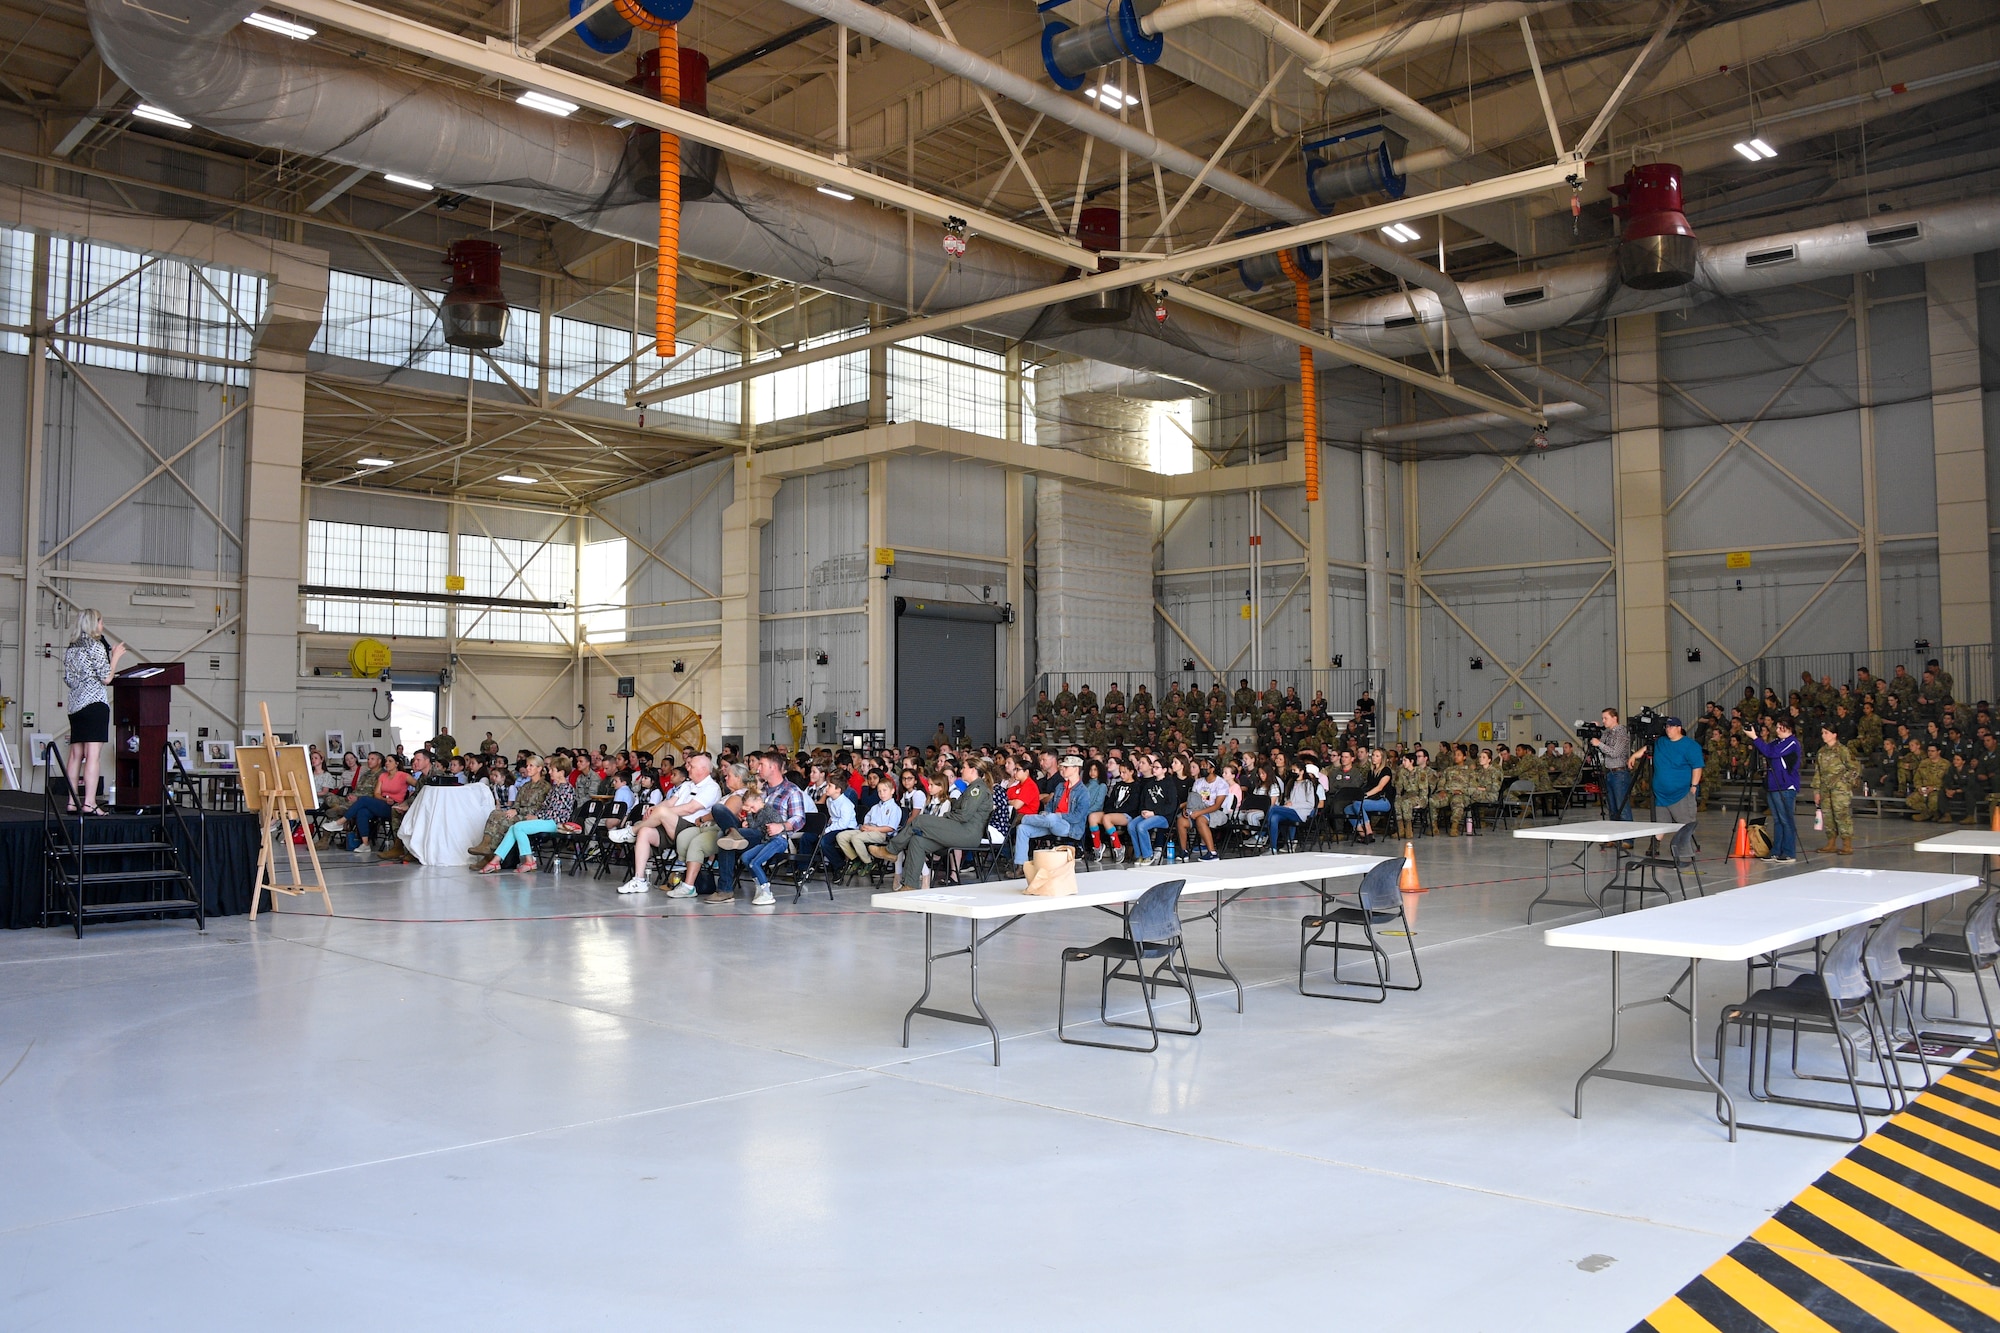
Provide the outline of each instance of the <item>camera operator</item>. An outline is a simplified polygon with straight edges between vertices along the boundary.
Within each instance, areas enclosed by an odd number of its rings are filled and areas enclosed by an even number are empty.
[[[1654,820],[1684,825],[1695,820],[1698,790],[1705,758],[1701,745],[1685,735],[1680,718],[1669,716],[1660,720],[1665,734],[1649,747],[1641,746],[1634,758],[1642,758],[1650,747],[1653,757]]]
[[[1607,707],[1601,712],[1601,731],[1587,737],[1587,743],[1595,748],[1605,773],[1606,806],[1609,819],[1632,821],[1629,798],[1633,780],[1633,769],[1636,763],[1630,731],[1622,722],[1617,708]]]
[[[1798,853],[1795,814],[1802,750],[1794,735],[1791,717],[1781,714],[1763,722],[1763,737],[1752,737],[1751,743],[1767,760],[1767,799],[1770,813],[1771,855],[1765,859],[1771,864],[1786,865],[1795,863]]]

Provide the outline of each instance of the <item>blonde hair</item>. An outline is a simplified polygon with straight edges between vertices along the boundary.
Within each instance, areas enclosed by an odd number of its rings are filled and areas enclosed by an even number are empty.
[[[99,637],[103,631],[103,622],[101,613],[95,608],[83,608],[77,613],[76,632],[72,644],[82,644]]]

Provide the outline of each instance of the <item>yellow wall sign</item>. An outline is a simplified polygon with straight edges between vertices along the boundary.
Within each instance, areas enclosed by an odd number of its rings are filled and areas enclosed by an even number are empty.
[[[464,592],[466,585],[466,578],[461,575],[445,575],[445,587],[448,592]]]
[[[896,563],[896,549],[889,547],[874,548],[874,563],[880,566],[891,567]]]
[[[1252,619],[1254,615],[1253,607],[1246,603],[1240,607],[1240,618],[1247,621]]]
[[[1494,736],[1494,730],[1493,723],[1489,721],[1481,721],[1477,728],[1478,739],[1483,742],[1490,742]]]
[[[1746,569],[1751,567],[1751,553],[1746,551],[1728,552],[1725,558],[1726,569]]]

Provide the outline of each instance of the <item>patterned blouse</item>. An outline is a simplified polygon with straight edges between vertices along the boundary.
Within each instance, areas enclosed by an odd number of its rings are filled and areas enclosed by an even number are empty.
[[[64,681],[69,696],[68,711],[74,713],[94,704],[108,702],[108,690],[104,679],[110,672],[109,658],[101,641],[94,638],[69,645],[64,654]]]

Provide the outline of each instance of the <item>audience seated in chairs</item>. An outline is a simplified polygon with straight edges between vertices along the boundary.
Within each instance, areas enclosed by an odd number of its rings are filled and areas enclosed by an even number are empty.
[[[1078,754],[1067,754],[1058,759],[1060,778],[1056,788],[1043,798],[1042,810],[1021,818],[1015,829],[1014,857],[1015,875],[1021,875],[1028,858],[1030,844],[1036,836],[1053,836],[1080,846],[1088,829],[1088,817],[1091,812],[1088,789],[1082,780],[1083,760]]]
[[[965,850],[981,843],[990,820],[995,772],[968,754],[962,758],[958,776],[967,786],[942,810],[922,813],[909,820],[895,836],[869,849],[874,856],[887,861],[901,857],[900,889],[913,890],[927,886],[930,875],[928,860],[932,852],[948,848]],[[1080,763],[1064,770],[1068,774],[1080,768]],[[1079,831],[1084,820],[1078,815]]]
[[[621,894],[645,893],[650,886],[649,871],[653,851],[663,841],[678,848],[683,828],[697,824],[722,797],[722,789],[712,776],[713,762],[706,753],[689,756],[684,780],[639,819],[611,832],[611,841],[633,844],[634,869],[632,877],[618,888]]]

